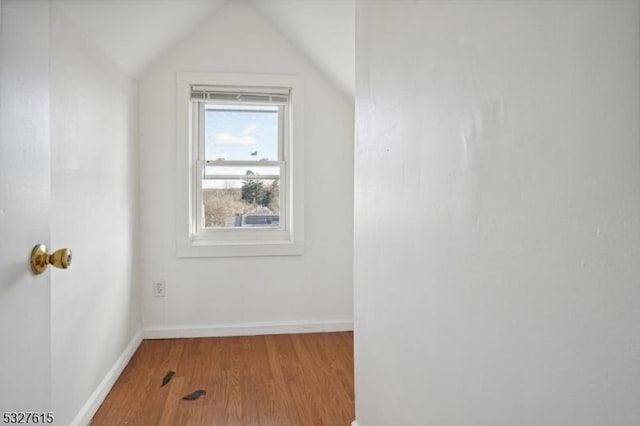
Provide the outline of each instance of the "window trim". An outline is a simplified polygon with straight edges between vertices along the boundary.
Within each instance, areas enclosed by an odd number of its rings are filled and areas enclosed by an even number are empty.
[[[304,170],[303,166],[304,158],[303,110],[304,90],[302,78],[296,75],[183,72],[178,72],[176,76],[177,87],[176,156],[176,237],[178,257],[225,257],[248,256],[298,255],[303,254],[304,244]],[[194,197],[198,166],[196,161],[197,139],[193,136],[200,130],[195,128],[191,95],[191,85],[235,86],[246,87],[287,87],[291,89],[290,98],[290,110],[285,116],[285,120],[290,119],[288,131],[283,140],[284,156],[288,161],[286,168],[283,172],[286,176],[288,190],[284,199],[287,209],[287,229],[258,228],[247,230],[216,229],[210,238],[202,234],[196,238],[194,234],[196,210]],[[243,238],[216,238],[215,235],[232,235],[235,233]]]

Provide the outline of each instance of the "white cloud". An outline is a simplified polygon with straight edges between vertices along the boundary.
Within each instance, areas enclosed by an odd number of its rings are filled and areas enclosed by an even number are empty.
[[[256,132],[256,126],[255,124],[251,124],[242,132],[246,135],[252,134]]]
[[[252,145],[256,143],[256,139],[252,137],[247,135],[243,136],[235,136],[228,133],[218,133],[214,135],[214,139],[217,144],[236,145]]]

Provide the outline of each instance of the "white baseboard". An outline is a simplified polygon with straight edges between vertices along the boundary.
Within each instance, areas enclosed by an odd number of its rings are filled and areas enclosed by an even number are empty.
[[[157,326],[144,328],[144,339],[151,339],[210,337],[239,336],[302,333],[333,332],[342,331],[353,331],[353,319],[345,319],[343,320],[317,321],[264,322],[254,323],[244,323],[206,326],[173,326],[165,327]]]
[[[120,356],[101,382],[78,413],[72,422],[72,426],[84,426],[89,425],[92,419],[120,375],[141,343],[143,338],[143,333],[140,329],[132,338]]]
[[[351,426],[358,426],[358,424],[356,420],[354,420],[351,424]]]

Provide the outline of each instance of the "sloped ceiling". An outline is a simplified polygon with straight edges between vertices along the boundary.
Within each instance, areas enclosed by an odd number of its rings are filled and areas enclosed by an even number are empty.
[[[106,53],[126,72],[133,77],[139,76],[153,59],[174,44],[195,26],[220,8],[228,0],[54,0],[53,5],[76,24]]]
[[[353,97],[355,87],[355,2],[351,0],[317,0],[313,1],[289,0],[254,0],[253,2],[296,47],[308,56],[310,60],[328,76],[346,93]]]
[[[127,73],[133,77],[141,76],[155,58],[177,43],[198,25],[215,13],[229,1],[246,1],[242,0],[53,0],[54,7],[74,22],[108,55]],[[348,96],[353,98],[355,74],[355,0],[246,0],[253,5]]]

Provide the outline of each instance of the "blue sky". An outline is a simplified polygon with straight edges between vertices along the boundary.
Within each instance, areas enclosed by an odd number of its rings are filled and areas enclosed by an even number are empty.
[[[222,158],[228,161],[258,160],[265,159],[278,161],[277,148],[277,131],[278,121],[277,107],[225,105],[207,105],[205,112],[205,148],[207,161]],[[247,108],[270,112],[246,112],[237,110]],[[216,109],[225,109],[221,111]]]

